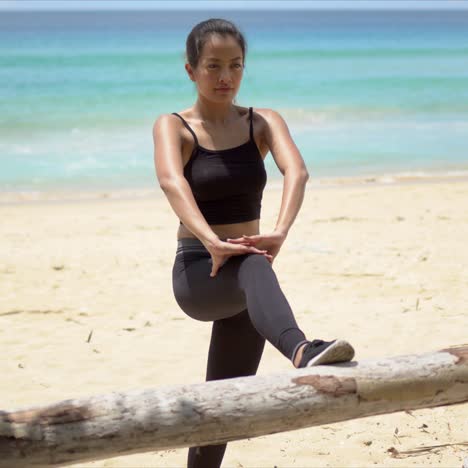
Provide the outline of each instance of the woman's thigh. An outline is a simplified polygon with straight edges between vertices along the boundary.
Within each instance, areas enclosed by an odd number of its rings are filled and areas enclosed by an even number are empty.
[[[174,261],[172,272],[172,280],[174,296],[181,309],[192,318],[203,321],[214,321],[232,316],[247,308],[245,294],[239,285],[238,276],[239,266],[247,255],[243,255],[230,257],[227,261],[218,271],[215,277],[210,277],[212,266],[211,256],[208,251],[197,251],[179,252]]]

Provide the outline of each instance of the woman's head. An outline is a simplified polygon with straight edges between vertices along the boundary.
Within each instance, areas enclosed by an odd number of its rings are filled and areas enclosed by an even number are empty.
[[[225,100],[228,96],[232,99],[239,89],[244,69],[247,46],[244,36],[232,22],[215,18],[198,23],[189,34],[186,41],[186,63],[185,67],[192,81],[196,82],[199,94],[210,94],[205,97]],[[229,91],[222,91],[221,88],[229,88]]]

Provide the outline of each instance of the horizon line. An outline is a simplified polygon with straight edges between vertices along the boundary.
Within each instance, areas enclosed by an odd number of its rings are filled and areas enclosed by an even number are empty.
[[[264,11],[319,10],[359,10],[380,10],[384,11],[395,10],[464,10],[468,9],[468,0],[287,0],[232,0],[224,2],[218,2],[214,0],[199,0],[195,2],[188,0],[96,0],[89,1],[76,0],[0,0],[0,11],[154,11],[177,11],[181,10],[196,11],[214,10],[229,11],[260,10]]]
[[[355,12],[360,11],[399,11],[404,12],[419,11],[464,11],[468,10],[468,3],[455,6],[448,5],[437,7],[433,6],[419,7],[415,6],[407,7],[379,7],[375,6],[367,7],[341,7],[337,8],[329,7],[304,7],[282,8],[262,8],[258,7],[250,8],[241,7],[229,8],[178,8],[101,8],[22,8],[2,8],[0,3],[0,10],[2,13],[15,12],[87,12],[126,12],[133,11],[137,12],[152,11],[190,12],[213,11],[243,11],[247,12],[258,11],[266,12],[271,11],[279,12],[286,11],[331,11],[336,12],[351,11]]]

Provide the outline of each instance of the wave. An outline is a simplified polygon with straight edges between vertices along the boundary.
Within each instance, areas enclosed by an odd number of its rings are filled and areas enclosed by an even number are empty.
[[[0,59],[0,66],[4,67],[17,68],[40,66],[76,66],[80,68],[92,66],[100,67],[113,66],[137,66],[156,64],[159,66],[168,65],[174,62],[182,57],[182,52],[178,53],[160,52],[156,51],[145,53],[137,50],[126,53],[110,51],[87,53],[83,51],[76,53],[71,53],[65,50],[57,50],[55,53],[51,50],[32,53],[28,52],[26,53],[14,50],[15,51],[2,51],[2,56]]]
[[[355,48],[349,47],[340,49],[338,48],[304,48],[306,49],[295,48],[280,50],[270,50],[254,51],[249,55],[254,59],[288,59],[286,60],[313,58],[319,59],[324,58],[336,59],[337,58],[377,58],[381,59],[406,57],[410,58],[419,57],[442,58],[461,58],[465,59],[468,54],[468,48],[464,47],[401,47],[395,48],[380,46],[375,48]]]
[[[459,106],[440,106],[428,104],[424,106],[419,106],[415,108],[394,107],[334,106],[318,107],[314,109],[306,108],[290,108],[280,107],[276,109],[283,117],[288,124],[301,129],[309,129],[336,124],[343,126],[359,122],[364,122],[384,126],[404,126],[408,128],[428,128],[443,125],[462,128],[468,126],[468,104],[459,103]]]

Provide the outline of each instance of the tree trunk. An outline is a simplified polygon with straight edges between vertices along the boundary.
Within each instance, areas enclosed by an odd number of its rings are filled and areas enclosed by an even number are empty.
[[[297,369],[275,375],[245,377],[194,384],[111,394],[73,400],[66,400],[50,406],[5,412],[0,410],[0,467],[33,467],[89,461],[141,452],[219,443],[374,415],[446,405],[468,401],[468,344],[431,353]]]

